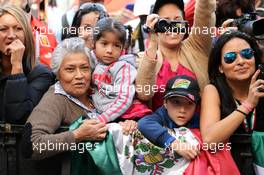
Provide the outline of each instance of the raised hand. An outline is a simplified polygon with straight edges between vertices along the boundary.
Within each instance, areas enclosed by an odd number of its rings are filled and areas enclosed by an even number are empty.
[[[257,79],[258,76],[260,72],[260,70],[257,70],[252,77],[249,89],[248,96],[246,100],[246,102],[252,106],[253,108],[258,105],[259,98],[264,97],[264,91],[263,93],[264,87],[264,80],[260,79]]]

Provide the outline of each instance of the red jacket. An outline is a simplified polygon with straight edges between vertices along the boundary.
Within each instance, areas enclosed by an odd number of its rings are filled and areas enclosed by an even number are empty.
[[[48,26],[42,22],[38,20],[34,17],[32,16],[31,20],[31,24],[33,32],[35,43],[36,48],[37,62],[41,63],[50,67],[51,59],[53,50],[54,50],[57,45],[57,42],[54,33],[50,30],[48,30]]]

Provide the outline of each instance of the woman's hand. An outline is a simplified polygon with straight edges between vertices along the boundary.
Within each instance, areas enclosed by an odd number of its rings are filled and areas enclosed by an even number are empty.
[[[145,26],[146,24],[146,27],[150,29],[150,31],[154,31],[154,27],[157,22],[159,18],[160,17],[156,14],[151,14],[147,16],[146,22]],[[158,37],[156,33],[152,32],[150,32],[149,35],[150,45],[154,43],[156,44],[158,41]]]
[[[16,39],[8,46],[7,47],[5,51],[6,55],[11,55],[10,61],[12,65],[12,67],[11,74],[15,74],[22,73],[23,71],[22,61],[25,49],[25,47],[23,43],[18,39]]]
[[[260,79],[257,80],[257,78],[260,72],[260,70],[257,70],[252,77],[249,89],[248,96],[245,102],[252,106],[253,108],[257,106],[258,102],[260,97],[264,97],[264,80]]]
[[[232,24],[234,21],[234,19],[229,19],[225,20],[221,26],[223,29],[223,31],[221,31],[221,35],[222,34],[228,31],[236,31],[239,29],[235,26],[232,26]]]
[[[154,27],[157,22],[159,18],[160,17],[156,14],[152,14],[148,16],[147,17],[145,26],[151,31],[149,34],[149,42],[148,47],[145,52],[145,55],[149,58],[153,59],[154,61],[156,58],[156,54],[158,47],[158,37],[157,33],[152,32],[154,31]]]
[[[130,134],[137,129],[137,122],[136,122],[132,120],[127,120],[124,122],[120,122],[118,123],[122,126],[123,132],[126,136],[127,135]]]
[[[159,18],[160,17],[156,14],[151,14],[147,16],[146,22],[146,26],[150,28],[152,30],[154,30],[154,27],[157,22]]]
[[[106,125],[106,124],[100,122],[99,120],[95,119],[87,119],[86,118],[80,126],[80,127],[73,131],[73,132],[75,139],[77,142],[85,140],[92,140],[90,141],[97,140],[103,140],[105,137],[107,133],[108,129]]]

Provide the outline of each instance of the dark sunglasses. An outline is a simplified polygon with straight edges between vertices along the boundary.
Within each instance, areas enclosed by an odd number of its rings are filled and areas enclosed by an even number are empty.
[[[237,54],[240,54],[240,56],[248,60],[253,58],[254,54],[254,53],[253,49],[249,48],[245,48],[247,49],[244,49],[239,52],[229,52],[224,54],[224,59],[225,63],[229,64],[233,63],[236,59],[237,58]]]

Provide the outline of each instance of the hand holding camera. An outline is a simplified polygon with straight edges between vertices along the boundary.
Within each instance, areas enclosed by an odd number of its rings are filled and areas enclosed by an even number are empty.
[[[160,17],[156,14],[151,14],[147,16],[146,23],[143,27],[143,30],[147,33],[155,33],[154,26],[155,28],[155,25],[157,22],[159,18]]]
[[[151,48],[152,46],[155,51],[156,52],[158,41],[158,37],[154,29],[154,27],[157,22],[159,18],[160,17],[156,14],[151,14],[147,16],[146,23],[143,27],[143,30],[147,33],[149,33],[150,45]]]
[[[161,18],[157,15],[156,14],[152,14],[147,17],[146,25],[143,28],[144,31],[148,33],[167,33],[167,32],[179,34],[179,33],[184,34],[186,34],[188,29],[188,23],[187,21],[179,20],[173,20],[173,21]]]
[[[258,40],[263,40],[264,38],[264,32],[263,28],[264,24],[264,18],[260,19],[257,19],[256,13],[245,13],[240,17],[236,19],[235,19],[231,22],[230,22],[228,27],[237,27],[238,30],[242,32],[246,33],[251,36]]]
[[[260,64],[259,63],[258,68],[260,71],[260,72],[257,79],[261,79],[264,80],[264,64]]]
[[[264,80],[264,64],[260,64],[259,63],[258,68],[260,71],[259,75],[258,75],[257,79]],[[258,91],[260,92],[264,92],[264,89],[263,85],[261,85],[258,87]]]
[[[248,96],[246,100],[245,99],[246,103],[247,103],[254,108],[258,104],[259,98],[263,98],[264,96],[264,79],[263,75],[264,73],[262,69],[263,69],[263,65],[259,65],[259,69],[255,72],[251,79],[251,82],[249,88]]]

